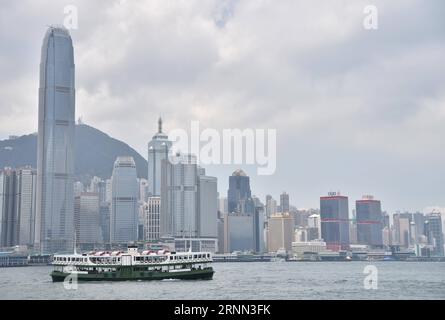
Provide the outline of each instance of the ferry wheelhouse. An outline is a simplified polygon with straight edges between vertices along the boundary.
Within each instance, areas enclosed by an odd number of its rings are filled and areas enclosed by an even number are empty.
[[[155,251],[147,250],[139,252],[136,246],[129,246],[126,252],[122,251],[108,251],[92,252],[81,254],[54,255],[52,265],[55,267],[51,274],[53,282],[64,281],[67,276],[76,276],[78,281],[102,281],[151,280],[174,279],[212,279],[214,271],[211,265],[212,261],[212,254],[208,252],[170,252],[167,250],[161,250]]]

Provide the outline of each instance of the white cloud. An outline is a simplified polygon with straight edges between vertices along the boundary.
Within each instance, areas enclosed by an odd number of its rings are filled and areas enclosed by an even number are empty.
[[[363,8],[369,1],[293,1],[248,0],[180,1],[81,1],[69,2],[79,7],[79,29],[72,31],[75,49],[77,98],[76,112],[84,121],[133,146],[145,157],[147,142],[155,132],[158,115],[164,116],[166,130],[181,127],[187,129],[191,120],[200,120],[203,127],[222,128],[278,128],[279,147],[277,175],[268,178],[252,177],[254,193],[261,195],[288,190],[297,206],[315,206],[321,193],[340,188],[355,198],[372,191],[392,210],[404,207],[419,209],[431,203],[445,203],[445,196],[440,190],[445,173],[444,123],[445,81],[443,18],[438,14],[445,5],[440,1],[432,1],[427,4],[419,0],[373,1],[379,10],[379,30],[367,31],[362,28]],[[0,48],[0,136],[32,132],[37,126],[37,96],[40,47],[46,25],[63,21],[63,2],[29,0],[21,4],[10,2],[0,13],[0,42],[9,44]],[[208,172],[220,176],[220,193],[225,192],[232,167],[211,167]]]

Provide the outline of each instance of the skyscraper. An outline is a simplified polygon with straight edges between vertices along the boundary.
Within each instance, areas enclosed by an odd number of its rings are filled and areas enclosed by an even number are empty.
[[[383,232],[382,234],[383,226],[383,219],[381,207],[381,202],[375,199],[371,196],[363,196],[363,200],[356,200],[356,213],[357,235],[357,240],[359,244],[363,244],[368,245],[374,247],[379,247],[383,246]]]
[[[18,240],[17,244],[31,246],[34,244],[35,232],[36,199],[37,171],[29,167],[17,170],[17,180],[16,205],[18,220],[18,226],[17,230],[18,234]]]
[[[326,244],[328,249],[336,251],[349,249],[349,220],[348,197],[342,196],[338,193],[329,193],[328,196],[320,198],[321,235]]]
[[[283,192],[280,196],[280,204],[281,212],[284,213],[288,213],[290,211],[289,198],[289,194],[288,194],[285,192]]]
[[[121,243],[121,244],[137,240],[138,216],[138,198],[139,190],[137,181],[137,177],[135,161],[132,157],[118,157],[114,164],[112,179],[112,197],[110,223],[110,243]]]
[[[237,212],[238,213],[253,213],[254,209],[254,205],[251,198],[250,179],[242,169],[237,169],[229,178],[228,201],[228,209],[229,213]]]
[[[162,165],[162,180],[161,203],[161,215],[160,219],[161,237],[165,236],[178,237],[195,237],[199,236],[197,217],[198,208],[197,195],[198,188],[197,183],[198,169],[195,156],[190,154],[177,155],[174,164],[167,159],[163,160]]]
[[[74,214],[75,218],[76,242],[82,250],[93,250],[98,244],[102,244],[103,240],[100,223],[100,218],[99,193],[84,192],[75,198],[75,207]]]
[[[409,247],[411,241],[410,228],[412,216],[410,213],[397,213],[393,214],[393,222],[395,231],[394,244],[396,244],[405,247]]]
[[[17,230],[18,220],[16,206],[16,185],[17,181],[16,176],[16,171],[10,168],[6,168],[0,171],[0,247],[14,246],[17,241]]]
[[[152,139],[148,144],[148,196],[160,196],[161,192],[161,172],[162,162],[164,159],[168,159],[168,152],[171,147],[172,143],[169,139],[168,141],[168,136],[162,132],[162,120],[163,119],[159,118],[158,123],[158,132],[154,135]]]
[[[66,252],[72,252],[74,236],[74,193],[73,189],[74,159],[75,101],[75,70],[72,40],[67,29],[60,27],[49,27],[43,41],[41,54],[39,100],[38,141],[37,164],[37,185],[36,244],[43,253]]]
[[[273,199],[271,195],[267,195],[266,198],[266,217],[269,218],[273,215],[277,213],[277,205],[276,200]]]
[[[434,251],[431,253],[436,256],[444,256],[444,242],[442,226],[441,213],[431,213],[426,216],[425,227],[425,235],[427,236],[429,244],[433,245]]]
[[[147,203],[143,204],[144,216],[144,240],[152,242],[160,240],[160,221],[161,201],[161,197],[149,197]]]
[[[294,237],[294,218],[286,212],[281,214],[272,215],[268,222],[268,252],[276,252],[281,249],[287,250],[285,251],[290,253],[292,249],[292,244]]]
[[[197,186],[198,188],[198,232],[200,237],[214,238],[216,239],[218,235],[217,226],[218,209],[217,208],[218,203],[217,194],[217,177],[206,176],[205,174],[197,176],[198,182]]]

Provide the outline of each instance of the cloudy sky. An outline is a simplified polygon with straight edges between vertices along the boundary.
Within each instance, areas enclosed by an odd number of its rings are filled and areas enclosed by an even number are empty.
[[[156,130],[157,117],[165,118],[165,131],[178,128],[189,129],[191,120],[199,120],[202,128],[277,129],[277,170],[273,176],[257,176],[255,167],[244,168],[251,177],[253,193],[263,198],[268,192],[276,198],[285,190],[290,193],[291,203],[299,207],[318,207],[319,196],[339,189],[353,201],[363,194],[372,194],[381,199],[385,210],[422,210],[428,206],[445,206],[445,34],[445,1],[397,0],[385,1],[338,0],[334,1],[260,0],[204,0],[88,1],[11,0],[0,3],[0,140],[11,134],[19,135],[37,131],[38,74],[41,42],[47,25],[64,23],[64,6],[74,4],[78,10],[78,30],[71,30],[75,51],[76,75],[76,117],[82,116],[84,122],[128,143],[146,157],[146,144]],[[219,192],[226,194],[229,175],[237,166],[208,166],[207,173],[219,177]],[[364,7],[371,4],[378,8],[378,30],[364,30]]]

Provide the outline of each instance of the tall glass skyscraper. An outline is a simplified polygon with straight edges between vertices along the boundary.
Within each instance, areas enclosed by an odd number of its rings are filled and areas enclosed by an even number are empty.
[[[161,199],[160,236],[185,237],[198,237],[199,233],[197,219],[198,207],[197,196],[198,188],[197,183],[198,169],[196,156],[189,154],[182,154],[176,156],[174,165],[167,159],[162,162],[162,186]]]
[[[244,172],[244,171],[238,168],[229,178],[228,201],[228,209],[229,213],[235,212],[240,213],[254,213],[254,206],[253,202],[251,198],[250,179]]]
[[[327,244],[327,248],[336,251],[349,249],[350,242],[349,239],[349,218],[348,197],[339,195],[338,193],[331,193],[329,196],[320,198],[321,233],[322,237]]]
[[[17,230],[18,234],[18,245],[26,245],[30,246],[34,244],[35,232],[36,195],[36,187],[37,175],[36,170],[28,167],[18,170],[17,175],[17,208],[19,221],[19,225]]]
[[[381,202],[372,198],[374,197],[368,196],[364,196],[362,200],[356,200],[356,212],[357,234],[357,239],[359,244],[368,245],[374,247],[383,247],[383,219],[381,207]]]
[[[168,140],[168,136],[162,132],[162,120],[163,119],[159,118],[158,123],[158,132],[154,135],[152,139],[148,144],[148,196],[161,196],[161,169],[163,159],[168,159],[168,152],[172,145],[172,141]]]
[[[41,51],[38,128],[37,181],[37,195],[36,232],[35,237],[36,245],[42,253],[72,252],[74,236],[74,193],[73,189],[74,159],[75,101],[75,70],[72,40],[68,30],[62,27],[49,27],[44,38]]]
[[[112,179],[112,197],[110,223],[110,239],[111,243],[125,243],[137,240],[138,216],[138,202],[139,186],[138,186],[135,160],[131,157],[118,157],[114,164]]]

